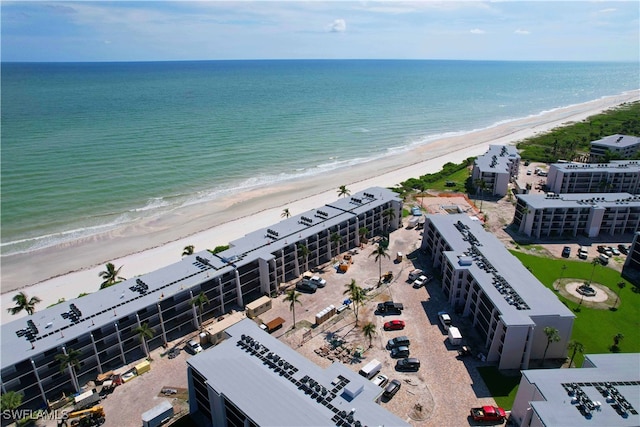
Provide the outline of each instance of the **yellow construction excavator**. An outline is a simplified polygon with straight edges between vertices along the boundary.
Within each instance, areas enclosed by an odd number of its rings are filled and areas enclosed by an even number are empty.
[[[102,425],[105,421],[105,414],[103,406],[95,406],[88,409],[67,413],[65,419],[58,421],[58,426],[70,427],[93,427]]]

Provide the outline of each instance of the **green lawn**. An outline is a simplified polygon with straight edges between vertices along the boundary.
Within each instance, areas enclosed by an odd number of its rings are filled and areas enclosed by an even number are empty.
[[[428,184],[428,188],[432,190],[462,192],[466,192],[465,184],[467,179],[469,176],[469,172],[466,167],[443,178]],[[446,186],[447,181],[451,181],[457,184],[454,186]]]
[[[546,258],[521,253],[516,251],[511,252],[546,286],[552,290],[554,281],[561,277],[582,279],[588,282],[593,272],[593,282],[607,286],[615,292],[620,291],[620,302],[617,310],[613,311],[608,309],[595,309],[581,306],[579,311],[575,311],[578,304],[559,295],[558,298],[573,311],[576,316],[573,329],[572,339],[582,343],[587,354],[610,353],[614,335],[621,333],[625,336],[620,345],[620,352],[631,353],[640,352],[640,336],[638,332],[640,325],[640,289],[634,287],[621,277],[620,273],[610,268],[598,265],[594,267],[588,262]],[[575,366],[581,366],[584,357],[578,353],[574,361]],[[627,286],[621,290],[617,287],[617,282],[624,282]],[[563,272],[562,265],[568,267]]]
[[[588,281],[593,273],[593,282],[607,286],[615,292],[620,291],[616,283],[625,282],[626,286],[620,292],[620,302],[617,310],[595,309],[581,306],[579,311],[575,311],[578,304],[557,294],[559,299],[575,313],[576,317],[573,328],[572,339],[582,343],[587,354],[610,353],[614,335],[621,333],[625,336],[620,345],[620,352],[631,353],[640,352],[640,336],[638,332],[640,325],[640,289],[634,287],[621,277],[620,273],[610,268],[597,265],[594,270],[592,263],[536,256],[514,251],[510,251],[547,287],[553,291],[553,283],[560,278],[574,278]],[[507,410],[512,409],[521,376],[503,375],[495,366],[477,368],[497,404]],[[581,366],[585,356],[577,352],[574,362],[574,366]],[[566,269],[561,269],[564,264]]]
[[[520,381],[521,375],[504,375],[494,366],[488,366],[484,367],[479,367],[478,371],[489,389],[491,395],[495,400],[497,405],[506,410],[510,410],[512,408]]]

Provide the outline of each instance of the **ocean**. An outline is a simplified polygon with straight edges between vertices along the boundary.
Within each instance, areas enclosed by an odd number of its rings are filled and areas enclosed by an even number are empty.
[[[3,63],[1,70],[1,249],[3,255],[28,252],[121,227],[149,217],[169,214],[175,209],[212,200],[274,183],[323,173],[372,160],[447,136],[460,134],[571,105],[640,88],[638,63],[346,60],[267,60],[117,63]]]

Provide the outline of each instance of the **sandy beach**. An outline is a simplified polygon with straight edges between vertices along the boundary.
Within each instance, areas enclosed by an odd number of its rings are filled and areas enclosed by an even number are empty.
[[[570,122],[576,122],[620,104],[640,100],[640,91],[633,91],[545,113],[458,136],[441,139],[405,152],[335,172],[328,176],[316,176],[240,193],[213,202],[182,208],[162,217],[152,217],[125,228],[71,244],[48,248],[27,254],[2,256],[2,323],[15,320],[20,316],[9,316],[6,309],[14,305],[11,299],[18,289],[43,300],[35,309],[42,309],[64,297],[67,301],[81,293],[98,291],[101,280],[98,275],[106,262],[112,262],[118,267],[122,266],[121,274],[128,278],[144,274],[180,260],[183,247],[194,244],[196,251],[224,245],[256,229],[268,226],[281,220],[281,213],[286,207],[293,214],[316,208],[337,198],[337,187],[345,184],[352,193],[373,186],[391,187],[409,178],[437,171],[447,162],[459,162],[468,157],[482,154],[490,144],[510,144]]]

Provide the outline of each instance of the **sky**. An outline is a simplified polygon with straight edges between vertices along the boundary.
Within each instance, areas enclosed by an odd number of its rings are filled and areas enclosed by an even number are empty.
[[[48,62],[136,61],[253,59],[420,59],[509,60],[640,61],[640,4],[637,0],[616,2],[600,1],[413,1],[222,1],[4,1],[0,2],[1,24],[1,61]]]

